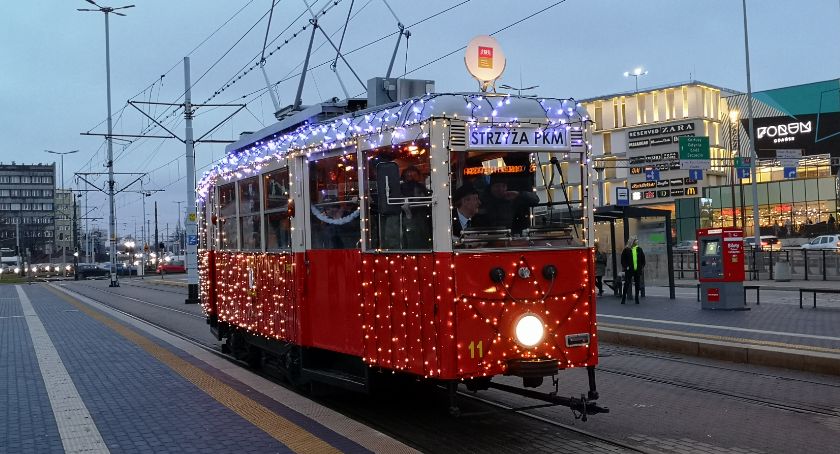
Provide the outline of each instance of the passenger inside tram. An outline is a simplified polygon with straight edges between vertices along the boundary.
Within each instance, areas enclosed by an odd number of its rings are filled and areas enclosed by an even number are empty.
[[[490,177],[490,184],[481,196],[481,219],[484,226],[491,227],[497,227],[510,230],[512,234],[519,235],[524,228],[528,227],[529,207],[536,206],[539,202],[539,198],[535,192],[526,190],[521,191],[510,189],[508,182],[510,177],[502,173],[492,173]]]
[[[359,231],[358,210],[348,210],[343,202],[332,196],[326,196],[313,210],[313,214],[319,211],[321,215],[316,215],[318,220],[313,227],[312,237],[313,249],[341,249],[354,248],[359,240]]]

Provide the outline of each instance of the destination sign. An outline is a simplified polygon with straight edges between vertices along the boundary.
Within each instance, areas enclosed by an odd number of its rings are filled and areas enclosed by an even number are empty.
[[[565,127],[551,128],[509,128],[494,126],[470,126],[468,135],[470,148],[499,149],[533,148],[570,149],[568,138],[568,132]]]

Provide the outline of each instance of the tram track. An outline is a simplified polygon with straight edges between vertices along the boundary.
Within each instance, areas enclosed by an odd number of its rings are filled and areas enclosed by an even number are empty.
[[[232,355],[220,351],[217,345],[208,344],[184,333],[165,326],[148,318],[126,311],[107,301],[107,298],[96,297],[87,292],[82,293],[70,288],[50,284],[59,291],[66,292],[71,296],[79,295],[90,299],[122,315],[149,325],[192,345],[243,368],[273,383],[301,394],[301,390],[292,386],[269,373],[248,368],[246,364]],[[647,453],[652,452],[608,437],[603,436],[526,411],[511,407],[501,402],[465,391],[458,391],[459,396],[477,404],[495,409],[484,413],[512,413],[528,420],[574,433],[596,442],[601,446],[608,446],[621,449],[627,452]],[[397,433],[390,429],[384,421],[372,419],[350,405],[343,404],[340,399],[332,399],[314,396],[304,393],[303,395],[348,416],[373,426],[379,430],[405,442],[410,442],[410,437],[405,434]],[[134,302],[145,304],[156,309],[171,311],[199,318],[203,317],[145,300],[121,294],[116,292],[86,284],[75,284],[107,295],[111,295]],[[131,287],[148,288],[144,286],[132,285]]]
[[[674,356],[664,353],[650,352],[629,348],[624,348],[617,346],[604,347],[602,343],[599,354],[600,358],[606,358],[612,356],[632,356],[659,360],[697,367],[702,367],[719,371],[732,372],[765,378],[811,385],[823,386],[830,388],[840,388],[840,384],[828,383],[822,381],[810,380],[765,372],[747,371],[734,367],[723,366],[690,360],[679,356]]]
[[[835,418],[840,418],[840,411],[832,409],[813,406],[789,404],[783,402],[760,398],[740,393],[733,392],[686,383],[667,378],[663,378],[648,374],[644,374],[603,367],[598,367],[599,372],[653,383],[681,388],[717,396],[721,396],[757,405],[781,410],[801,414],[807,414]]]

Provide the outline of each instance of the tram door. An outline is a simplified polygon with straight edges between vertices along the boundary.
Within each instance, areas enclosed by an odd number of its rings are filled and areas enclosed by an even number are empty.
[[[360,330],[359,297],[361,290],[360,215],[360,205],[357,162],[355,153],[337,153],[313,156],[308,163],[309,204],[308,223],[309,247],[307,253],[306,299],[302,322],[312,328],[302,330],[312,335],[313,339],[304,339],[304,343],[357,355],[362,353],[362,334]]]

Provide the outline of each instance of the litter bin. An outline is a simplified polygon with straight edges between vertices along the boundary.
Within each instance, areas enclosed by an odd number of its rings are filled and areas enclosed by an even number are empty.
[[[774,269],[774,280],[778,282],[787,282],[791,280],[792,274],[790,262],[787,260],[780,260],[775,264]]]

